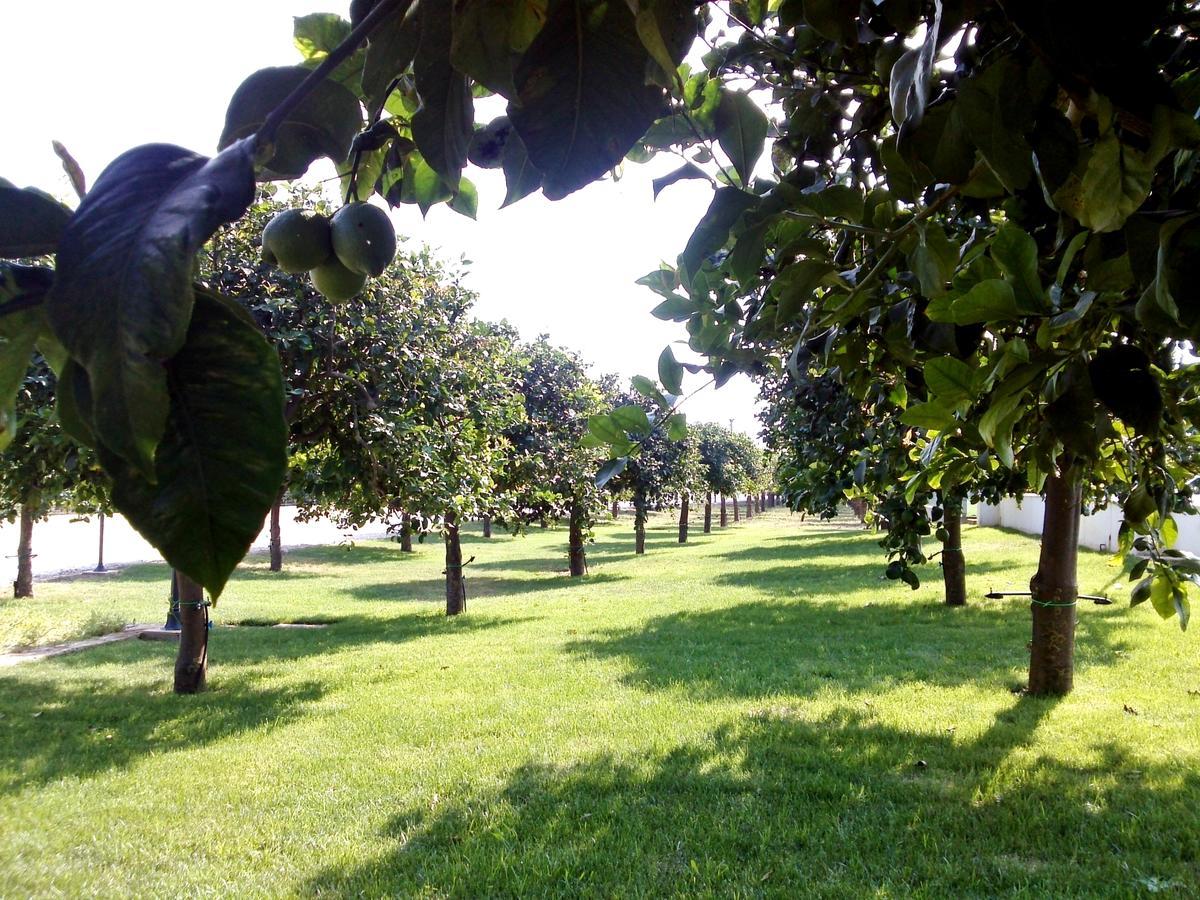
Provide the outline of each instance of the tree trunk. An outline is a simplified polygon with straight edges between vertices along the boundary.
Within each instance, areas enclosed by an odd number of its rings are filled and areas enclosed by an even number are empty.
[[[746,501],[746,518],[749,522],[753,517],[753,494],[747,494]]]
[[[687,542],[688,536],[690,505],[690,496],[684,495],[681,502],[678,533],[678,542],[682,544]]]
[[[401,521],[401,528],[400,537],[401,551],[409,553],[413,552],[412,530],[411,518],[408,514],[404,514]]]
[[[1044,519],[1038,570],[1031,580],[1032,633],[1028,693],[1037,696],[1060,696],[1069,693],[1073,686],[1074,635],[1076,616],[1078,539],[1081,509],[1081,484],[1078,472],[1072,467],[1047,478]]]
[[[269,536],[270,571],[279,573],[282,569],[283,554],[281,540],[280,517],[282,498],[282,491],[276,499],[270,511]]]
[[[587,568],[584,538],[585,526],[585,515],[583,505],[575,502],[570,508],[569,529],[569,568],[571,577],[581,577],[586,574]]]
[[[484,516],[482,519],[482,536],[485,538],[492,538],[492,520],[490,516]]]
[[[711,532],[712,522],[712,500],[713,496],[710,490],[706,495],[704,511],[704,524],[703,530],[706,535]]]
[[[445,544],[446,610],[447,617],[457,615],[465,611],[466,599],[465,585],[463,574],[462,552],[459,531],[455,517],[451,514],[446,516],[444,540]]]
[[[615,498],[612,502],[611,511],[612,516],[615,520],[619,515],[619,501]]]
[[[174,692],[180,694],[193,694],[204,690],[206,685],[209,611],[204,604],[204,592],[199,584],[177,570],[175,576],[179,594],[180,643],[174,671]]]
[[[736,492],[732,497],[732,501],[733,519],[734,523],[740,522],[740,514],[739,501]]]
[[[104,563],[105,523],[106,515],[102,512],[98,515],[99,523],[98,561],[94,571],[98,573],[107,572]]]
[[[727,511],[727,500],[725,494],[720,494],[720,514],[719,523],[722,528],[726,527],[728,522]]]
[[[22,504],[20,509],[19,528],[19,540],[17,552],[17,577],[14,583],[14,598],[20,598],[33,597],[32,555],[32,538],[34,522],[33,514],[28,504]]]
[[[961,531],[962,503],[960,499],[943,500],[943,526],[948,534],[943,546],[941,561],[943,570],[944,588],[944,603],[949,606],[963,606],[966,602],[965,560],[961,545]]]
[[[645,531],[646,511],[642,502],[635,500],[635,553],[641,555],[645,553]]]

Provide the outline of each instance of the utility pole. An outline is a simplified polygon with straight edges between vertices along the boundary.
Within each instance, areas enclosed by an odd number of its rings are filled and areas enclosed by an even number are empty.
[[[97,573],[103,573],[107,571],[104,562],[105,515],[102,511],[99,515],[99,536],[98,563],[94,570]]]

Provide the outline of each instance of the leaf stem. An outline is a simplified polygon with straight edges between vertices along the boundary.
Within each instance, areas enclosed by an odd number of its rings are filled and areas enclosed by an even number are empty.
[[[323,81],[364,42],[383,20],[394,12],[404,12],[414,0],[381,0],[350,33],[306,78],[273,109],[255,135],[255,147],[260,148],[274,142],[277,131],[292,111]]]

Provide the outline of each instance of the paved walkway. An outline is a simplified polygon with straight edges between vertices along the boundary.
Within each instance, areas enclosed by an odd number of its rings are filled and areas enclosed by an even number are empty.
[[[0,668],[4,668],[88,649],[103,645],[134,638],[143,632],[161,626],[150,624],[135,624],[126,626],[120,631],[86,639],[26,649],[0,654]]]
[[[69,515],[56,515],[35,525],[33,536],[33,567],[35,579],[66,573],[93,570],[97,564],[99,545],[99,524],[97,518],[81,520]],[[296,521],[294,507],[284,507],[281,512],[281,538],[285,547],[335,544],[349,537],[360,540],[386,537],[386,529],[375,523],[358,532],[344,531],[325,519],[305,523]],[[109,567],[160,560],[159,553],[121,517],[105,519],[104,536],[104,563]],[[18,524],[12,523],[0,526],[0,585],[10,584],[16,578],[16,552],[18,540]],[[268,529],[264,527],[251,548],[266,551],[269,541]]]

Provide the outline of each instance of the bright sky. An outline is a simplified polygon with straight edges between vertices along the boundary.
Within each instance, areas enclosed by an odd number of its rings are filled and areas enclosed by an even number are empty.
[[[7,126],[0,148],[0,175],[19,185],[35,185],[68,200],[71,189],[50,146],[51,138],[63,141],[92,181],[116,155],[137,144],[168,141],[207,154],[214,153],[228,99],[244,76],[263,66],[295,64],[299,58],[291,42],[292,17],[321,10],[346,14],[347,1],[313,4],[312,0],[207,0],[202,4],[176,4],[153,0],[114,0],[101,4],[74,1],[67,4],[6,2],[0,16],[0,29],[7,39],[0,63]],[[653,201],[650,179],[676,167],[668,158],[642,166],[628,165],[620,182],[602,181],[553,204],[536,194],[502,211],[503,177],[498,171],[468,170],[480,191],[480,212],[476,223],[440,206],[424,222],[415,207],[403,207],[392,214],[399,234],[435,247],[446,259],[471,259],[467,284],[479,293],[478,317],[510,320],[528,339],[542,333],[580,353],[600,373],[655,375],[656,360],[664,345],[685,337],[681,324],[659,322],[648,314],[659,298],[633,282],[680,252],[711,196],[702,182],[680,182]],[[754,386],[740,376],[718,391],[704,390],[685,406],[690,421],[716,421],[756,435]],[[687,375],[684,391],[700,386],[704,378]],[[675,350],[680,360],[693,358],[682,343]],[[313,167],[318,178],[329,171]]]

